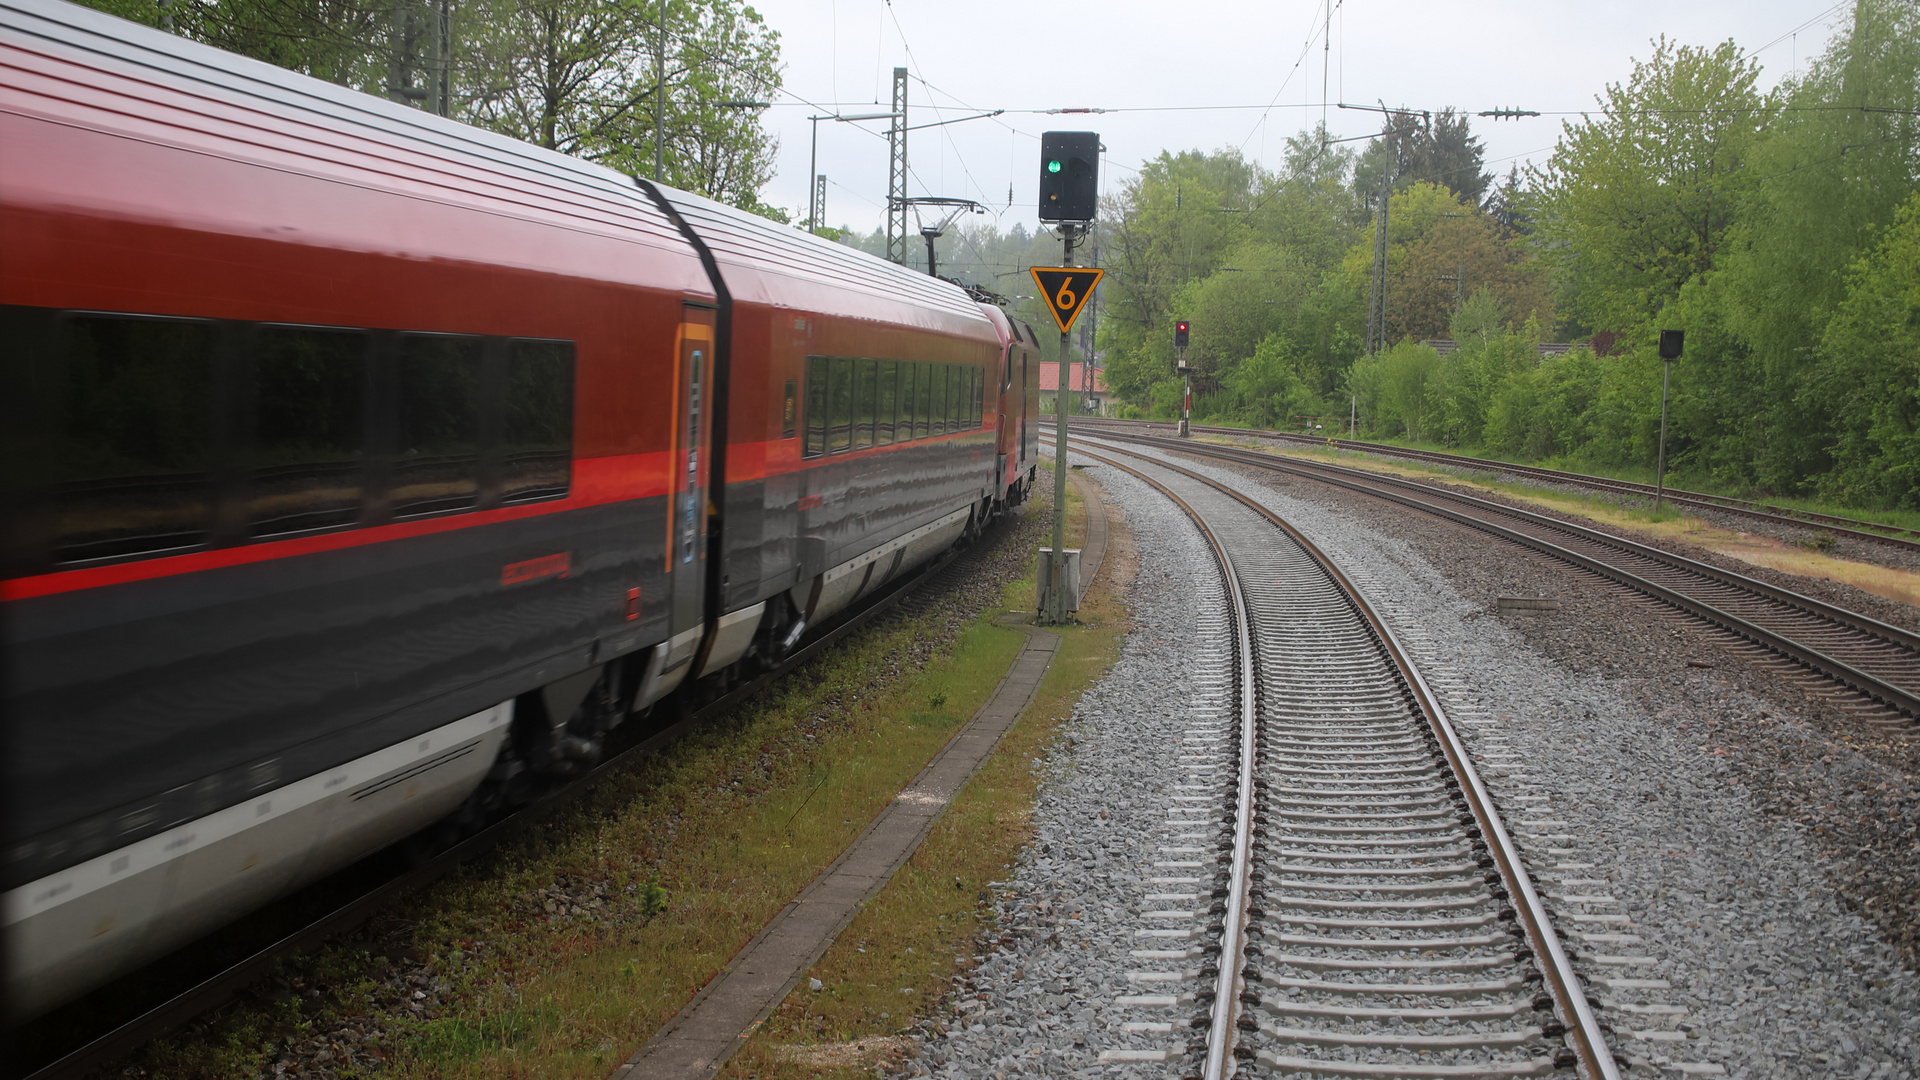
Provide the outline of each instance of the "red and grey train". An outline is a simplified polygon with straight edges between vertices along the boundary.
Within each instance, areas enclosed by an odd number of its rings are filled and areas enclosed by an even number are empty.
[[[448,817],[473,817],[528,783],[590,764],[609,728],[678,689],[776,660],[818,622],[955,542],[1025,493],[1037,454],[1038,348],[1031,331],[957,287],[716,203],[55,0],[0,0],[0,439],[4,441],[5,882],[0,887],[11,1020],[40,1014],[297,886]]]

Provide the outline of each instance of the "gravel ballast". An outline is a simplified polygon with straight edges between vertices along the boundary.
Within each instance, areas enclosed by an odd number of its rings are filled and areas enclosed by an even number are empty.
[[[1920,985],[1888,937],[1912,953],[1907,868],[1916,862],[1912,747],[1876,735],[1781,679],[1750,668],[1621,590],[1457,527],[1312,483],[1179,461],[1250,491],[1317,542],[1361,587],[1411,650],[1471,747],[1523,852],[1631,1074],[1878,1077],[1920,1075]],[[1136,627],[1109,677],[1083,697],[1064,738],[1046,762],[1034,844],[1000,893],[1002,935],[956,1000],[963,1013],[906,1068],[945,1077],[1170,1075],[1182,1072],[1191,1000],[1149,1019],[1171,1022],[1169,1031],[1138,1031],[1146,1019],[1114,1004],[1142,963],[1130,954],[1150,853],[1162,838],[1175,739],[1193,721],[1194,619],[1212,564],[1192,526],[1163,497],[1114,469],[1089,470],[1124,508],[1138,539],[1142,571],[1129,598]],[[1493,596],[1505,591],[1561,596],[1561,612],[1525,621],[1495,618]],[[1158,1062],[1115,1058],[1171,1050]],[[1156,993],[1192,994],[1192,981]]]

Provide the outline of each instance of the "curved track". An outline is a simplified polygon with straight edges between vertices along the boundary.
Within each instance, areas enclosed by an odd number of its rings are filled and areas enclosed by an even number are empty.
[[[1138,477],[1179,504],[1205,536],[1222,568],[1234,656],[1233,722],[1191,740],[1220,746],[1223,777],[1196,763],[1191,785],[1224,800],[1202,978],[1198,1078],[1222,1080],[1254,1060],[1276,1075],[1399,1078],[1542,1076],[1577,1067],[1589,1079],[1620,1075],[1588,1000],[1492,800],[1435,697],[1393,634],[1351,582],[1310,542],[1279,517],[1227,486],[1169,463],[1105,447],[1075,451]],[[1151,896],[1149,901],[1207,903],[1199,892]]]
[[[1678,609],[1732,636],[1741,650],[1782,658],[1812,673],[1846,705],[1867,721],[1906,730],[1920,714],[1920,634],[1760,581],[1589,528],[1455,492],[1356,469],[1173,438],[1114,433],[1100,432],[1100,438],[1303,477],[1385,499],[1488,532],[1585,569]]]
[[[1425,462],[1450,467],[1509,474],[1559,484],[1579,486],[1604,493],[1650,499],[1657,493],[1654,485],[1606,477],[1441,452],[1415,449],[1387,444],[1274,431],[1191,425],[1195,433],[1256,438],[1295,445],[1337,449]],[[1754,501],[1668,487],[1663,497],[1677,504],[1800,528],[1817,527],[1834,535],[1920,552],[1920,530],[1789,508]],[[1166,433],[1176,426],[1163,422],[1076,418],[1071,423],[1083,431],[1118,431],[1130,433]]]

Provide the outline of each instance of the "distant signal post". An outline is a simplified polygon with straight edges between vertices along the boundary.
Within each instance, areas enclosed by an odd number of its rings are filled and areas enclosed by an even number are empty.
[[[1065,525],[1068,427],[1069,331],[1104,273],[1097,269],[1075,269],[1073,255],[1076,241],[1096,215],[1098,196],[1099,134],[1092,132],[1045,132],[1042,139],[1038,200],[1040,221],[1059,224],[1063,240],[1063,266],[1031,268],[1032,277],[1061,331],[1058,385],[1055,398],[1056,436],[1053,537],[1042,606],[1037,621],[1042,625],[1069,624],[1077,598],[1068,595]]]
[[[1176,321],[1174,331],[1174,343],[1176,354],[1176,372],[1183,377],[1183,393],[1178,435],[1183,438],[1190,436],[1191,386],[1191,368],[1186,361],[1185,353],[1189,343],[1190,323],[1184,319]]]

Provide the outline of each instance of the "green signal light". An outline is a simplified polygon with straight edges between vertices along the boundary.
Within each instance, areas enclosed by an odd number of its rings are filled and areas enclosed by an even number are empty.
[[[1062,163],[1058,160],[1050,160],[1047,164],[1047,171],[1051,174],[1056,174],[1060,172],[1062,168]]]

